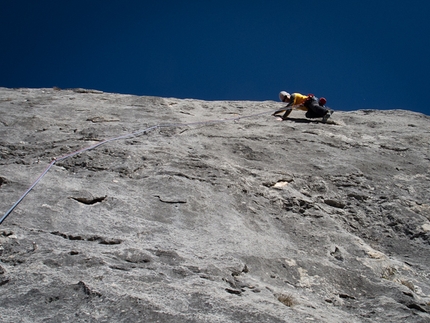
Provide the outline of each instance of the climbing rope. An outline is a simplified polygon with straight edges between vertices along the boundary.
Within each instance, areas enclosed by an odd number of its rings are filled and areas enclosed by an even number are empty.
[[[0,225],[8,217],[19,204],[41,180],[56,163],[76,155],[96,148],[107,143],[123,139],[126,139],[139,136],[147,133],[156,129],[163,128],[176,128],[193,126],[202,125],[210,125],[214,124],[227,122],[232,121],[238,121],[241,119],[253,118],[271,113],[271,115],[286,109],[278,109],[249,115],[228,118],[194,122],[186,123],[173,123],[161,124],[149,127],[138,131],[112,138],[106,139],[98,143],[78,150],[60,157],[55,157],[41,174],[25,192],[12,206],[3,216],[0,220]]]

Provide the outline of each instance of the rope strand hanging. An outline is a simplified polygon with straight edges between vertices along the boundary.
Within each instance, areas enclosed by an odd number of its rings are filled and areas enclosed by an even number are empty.
[[[61,161],[76,155],[96,148],[107,143],[123,139],[126,139],[142,135],[159,128],[173,128],[186,127],[200,125],[210,125],[214,124],[227,122],[232,121],[238,121],[241,119],[247,119],[269,114],[269,113],[273,114],[277,112],[282,110],[278,109],[276,110],[267,111],[248,115],[228,118],[194,122],[186,123],[179,123],[161,124],[152,126],[138,131],[123,135],[107,139],[95,144],[78,150],[60,157],[54,157],[50,163],[46,168],[33,183],[24,193],[12,206],[3,216],[0,220],[0,225],[4,221],[31,191],[42,179],[57,162]]]

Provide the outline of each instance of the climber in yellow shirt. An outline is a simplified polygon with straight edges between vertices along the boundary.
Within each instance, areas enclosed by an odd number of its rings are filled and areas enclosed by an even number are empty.
[[[313,94],[305,95],[298,93],[294,93],[290,94],[282,90],[279,94],[280,100],[288,104],[285,109],[281,109],[275,112],[274,115],[278,115],[280,112],[284,112],[281,119],[285,120],[291,112],[294,109],[306,111],[305,117],[309,118],[318,118],[322,117],[325,123],[334,111],[325,106],[326,99],[322,97],[320,99],[316,98]]]

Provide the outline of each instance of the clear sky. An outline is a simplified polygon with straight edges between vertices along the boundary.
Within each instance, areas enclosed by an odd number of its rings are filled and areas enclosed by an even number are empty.
[[[403,109],[421,112],[430,115],[430,1],[364,0],[284,0],[231,0],[227,1],[193,0],[170,1],[158,0],[97,0],[54,1],[50,0],[2,0],[0,4],[0,87],[31,87],[88,88],[117,93],[210,100],[278,100],[279,90],[327,97],[327,105],[336,110],[377,109]]]

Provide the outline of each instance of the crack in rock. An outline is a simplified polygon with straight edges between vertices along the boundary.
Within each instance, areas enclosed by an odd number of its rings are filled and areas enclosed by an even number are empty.
[[[158,195],[153,196],[156,197],[160,200],[158,201],[169,204],[184,204],[188,202],[185,200],[173,200],[175,199],[170,200],[164,199],[160,196]]]
[[[92,205],[97,203],[101,203],[103,201],[108,197],[106,196],[102,197],[91,198],[79,197],[70,197],[70,198],[79,202],[86,205]]]
[[[53,231],[55,232],[51,232],[51,234],[62,237],[62,238],[70,240],[88,241],[93,242],[99,242],[99,244],[111,245],[120,244],[122,243],[122,240],[118,239],[109,239],[101,237],[96,235],[96,236],[85,237],[78,235],[73,235],[64,233],[57,231]]]

